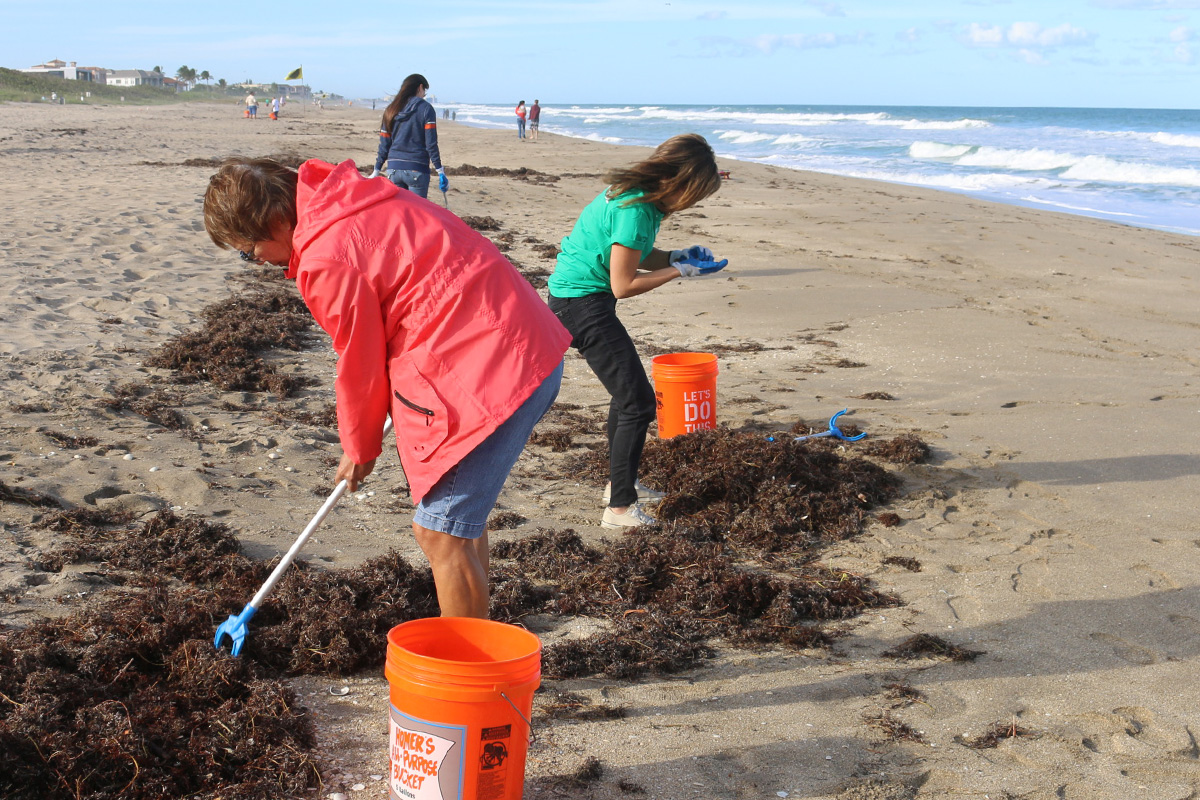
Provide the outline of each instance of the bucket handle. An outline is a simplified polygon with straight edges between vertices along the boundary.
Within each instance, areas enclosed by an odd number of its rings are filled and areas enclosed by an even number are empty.
[[[526,724],[529,732],[528,737],[528,741],[529,745],[533,745],[537,740],[532,724],[521,712],[503,690],[498,693],[507,701],[514,711]]]

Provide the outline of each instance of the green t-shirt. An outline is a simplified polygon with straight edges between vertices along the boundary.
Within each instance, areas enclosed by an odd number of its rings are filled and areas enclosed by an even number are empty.
[[[559,298],[574,298],[600,293],[611,293],[611,248],[615,243],[641,252],[642,260],[651,252],[664,214],[651,203],[636,202],[645,193],[639,189],[613,199],[607,198],[607,189],[585,207],[570,234],[563,239],[554,272],[547,281],[550,293]]]

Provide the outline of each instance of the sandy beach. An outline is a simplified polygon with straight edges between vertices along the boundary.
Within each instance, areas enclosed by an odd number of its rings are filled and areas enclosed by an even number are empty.
[[[733,427],[824,421],[840,409],[872,439],[914,433],[933,448],[927,463],[892,468],[904,481],[893,527],[876,523],[820,554],[825,565],[868,577],[903,605],[861,615],[828,650],[751,649],[719,645],[716,657],[685,673],[623,681],[600,677],[555,682],[555,687],[625,711],[622,718],[560,721],[534,716],[539,736],[528,757],[526,797],[691,798],[1183,800],[1200,796],[1200,535],[1194,509],[1200,483],[1196,428],[1200,418],[1200,239],[1057,213],[992,204],[952,194],[724,160],[731,177],[716,196],[664,223],[659,246],[708,245],[731,264],[719,277],[672,284],[621,304],[622,319],[638,341],[667,352],[721,346],[718,420]],[[206,383],[172,388],[193,436],[102,406],[120,387],[167,374],[144,363],[150,352],[200,324],[202,310],[233,292],[245,265],[212,245],[203,229],[200,200],[213,168],[184,164],[243,153],[374,163],[378,114],[366,109],[286,109],[282,120],[243,120],[236,106],[98,107],[4,104],[0,106],[0,282],[6,318],[0,342],[0,482],[77,507],[202,515],[234,529],[246,555],[269,560],[284,551],[319,506],[340,451],[335,432],[270,420],[267,394],[221,391]],[[439,140],[452,185],[444,202],[458,215],[491,216],[511,238],[511,259],[550,271],[543,245],[558,245],[611,166],[631,163],[647,151],[543,134],[537,142],[444,121]],[[363,673],[347,680],[309,677],[292,681],[316,723],[327,781],[318,796],[386,797],[387,684],[380,673]],[[31,526],[40,510],[0,502],[0,624],[17,628],[76,609],[109,587],[102,565],[37,566],[60,534]],[[390,445],[364,492],[344,500],[305,548],[314,566],[349,567],[393,548],[420,564],[406,512],[389,503],[401,469]],[[529,448],[499,503],[528,520],[495,541],[566,527],[599,542],[601,506],[593,484],[545,470],[548,450]],[[281,373],[316,380],[287,407],[316,414],[333,401],[334,354],[318,329],[310,349],[271,356]],[[984,653],[971,662],[885,658],[884,652],[920,632]],[[599,415],[608,398],[584,362],[570,353],[560,401]],[[579,634],[586,620],[553,620],[537,631],[549,642]],[[526,179],[464,175],[460,165],[545,173]],[[565,782],[591,756],[604,770],[589,784]],[[1015,733],[987,749],[965,745],[995,727]],[[883,719],[904,722],[918,737],[889,737]],[[61,445],[72,436],[98,442],[80,449]],[[913,691],[911,703],[895,699],[897,685]]]

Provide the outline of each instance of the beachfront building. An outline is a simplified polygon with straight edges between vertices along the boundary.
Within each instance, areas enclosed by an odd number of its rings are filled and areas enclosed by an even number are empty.
[[[142,70],[110,70],[107,74],[107,84],[113,86],[135,86],[144,85],[160,87],[164,85],[164,77],[161,73]]]
[[[292,85],[284,83],[265,83],[243,82],[230,85],[233,89],[248,92],[252,92],[257,95],[266,97],[279,96],[294,98],[308,97],[311,93],[310,87],[306,85]]]
[[[78,67],[75,61],[69,63],[55,59],[42,64],[19,70],[22,72],[52,76],[70,80],[75,80],[104,83],[103,77],[97,82],[96,72],[99,69],[102,75],[104,70],[92,67]]]

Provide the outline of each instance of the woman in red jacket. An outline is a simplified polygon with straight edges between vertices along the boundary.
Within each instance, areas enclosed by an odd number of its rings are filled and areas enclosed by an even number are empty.
[[[535,425],[556,398],[570,336],[532,288],[490,242],[451,213],[397,188],[388,180],[362,178],[351,160],[336,166],[312,159],[297,172],[269,159],[230,158],[211,179],[204,200],[205,227],[216,245],[240,251],[243,260],[285,266],[317,322],[331,337],[339,357],[335,384],[339,432],[344,454],[335,476],[354,490],[371,471],[381,450],[381,432],[389,413],[394,423],[398,451],[417,509],[412,522],[417,540],[430,561],[443,616],[488,616],[488,540],[484,525],[506,478]]]

